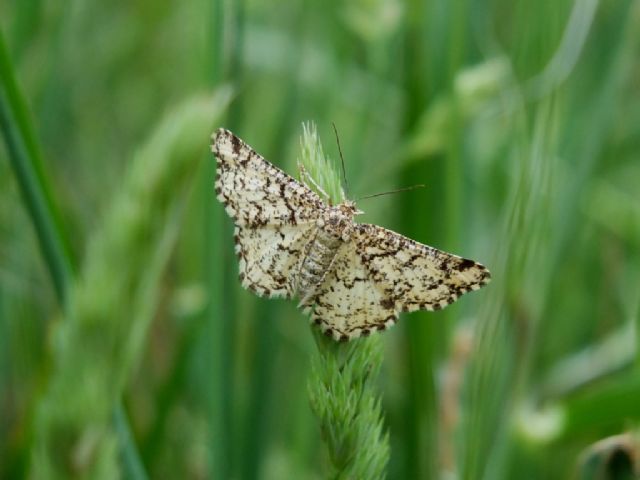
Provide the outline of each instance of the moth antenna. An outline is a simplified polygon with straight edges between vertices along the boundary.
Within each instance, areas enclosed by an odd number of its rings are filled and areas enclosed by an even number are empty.
[[[347,198],[349,195],[349,189],[346,174],[346,172],[344,160],[341,148],[338,132],[336,126],[334,122],[332,122],[332,124],[334,131],[341,160],[341,162],[343,177],[345,185],[345,189],[347,192]]]
[[[412,186],[394,190],[374,194],[361,197],[356,200],[361,200],[380,196],[384,195],[397,193],[401,192],[408,191],[420,188],[424,188],[427,186],[423,184],[419,184]]]

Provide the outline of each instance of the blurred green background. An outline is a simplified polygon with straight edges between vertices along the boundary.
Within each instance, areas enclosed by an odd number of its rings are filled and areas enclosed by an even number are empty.
[[[380,224],[428,244],[483,262],[492,270],[493,283],[441,312],[404,314],[398,326],[384,334],[385,355],[379,386],[391,442],[390,479],[499,479],[627,478],[639,456],[640,376],[637,333],[640,297],[640,2],[629,0],[448,1],[444,0],[262,1],[70,1],[14,0],[0,3],[2,146],[0,150],[0,478],[44,477],[58,471],[81,476],[148,478],[282,479],[324,478],[325,451],[306,395],[310,357],[316,349],[306,320],[292,302],[260,299],[240,288],[232,243],[232,226],[213,194],[214,160],[209,151],[209,133],[221,125],[231,129],[275,164],[294,174],[303,120],[316,121],[327,154],[339,158],[330,122],[338,126],[352,198],[420,183],[428,188],[359,202],[361,221]]]

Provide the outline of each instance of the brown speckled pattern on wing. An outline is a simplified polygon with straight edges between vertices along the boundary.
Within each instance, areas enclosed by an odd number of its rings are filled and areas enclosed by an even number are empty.
[[[397,321],[397,313],[393,301],[389,301],[388,295],[376,283],[372,278],[370,273],[358,254],[358,248],[356,242],[349,242],[343,244],[339,249],[331,269],[318,289],[318,293],[314,300],[315,306],[311,314],[311,321],[320,327],[325,334],[337,340],[347,340],[387,329]]]
[[[386,329],[395,323],[401,311],[439,310],[454,302],[464,293],[478,289],[490,280],[489,270],[478,263],[426,246],[379,226],[354,223],[353,218],[358,212],[352,201],[335,206],[327,205],[310,189],[268,162],[231,132],[220,128],[212,137],[212,150],[218,159],[215,187],[217,196],[236,225],[234,235],[242,285],[261,296],[299,297],[301,307],[311,311],[311,321],[319,326],[325,334],[337,340],[348,340]]]
[[[269,225],[258,228],[242,227],[236,226],[235,235],[235,248],[239,263],[239,276],[243,286],[251,290],[260,296],[292,298],[294,294],[297,281],[297,275],[304,256],[305,248],[311,241],[316,229],[314,224],[305,223],[296,225]]]
[[[358,256],[369,272],[373,283],[379,288],[383,288],[390,301],[393,301],[398,311],[439,310],[452,303],[465,293],[479,288],[490,281],[490,273],[483,265],[427,246],[379,226],[367,224],[359,224],[352,239],[357,246]]]
[[[217,197],[225,206],[227,212],[239,226],[256,228],[267,225],[294,225],[306,222],[314,222],[325,205],[313,191],[270,163],[228,130],[220,129],[212,137],[212,150],[218,159],[215,186]]]

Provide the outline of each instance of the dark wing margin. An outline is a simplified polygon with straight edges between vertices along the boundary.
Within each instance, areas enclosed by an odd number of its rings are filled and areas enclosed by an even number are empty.
[[[357,224],[353,238],[360,258],[378,287],[384,291],[398,311],[426,310],[431,311],[439,310],[454,302],[463,294],[473,290],[477,290],[490,281],[490,272],[481,264],[428,246],[376,225],[364,224]]]

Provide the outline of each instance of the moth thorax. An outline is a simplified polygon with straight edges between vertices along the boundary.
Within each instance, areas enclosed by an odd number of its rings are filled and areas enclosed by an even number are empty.
[[[346,203],[328,209],[324,212],[318,221],[318,226],[321,231],[325,231],[329,235],[333,235],[346,241],[349,233],[353,225],[353,219],[355,211],[350,204]]]

